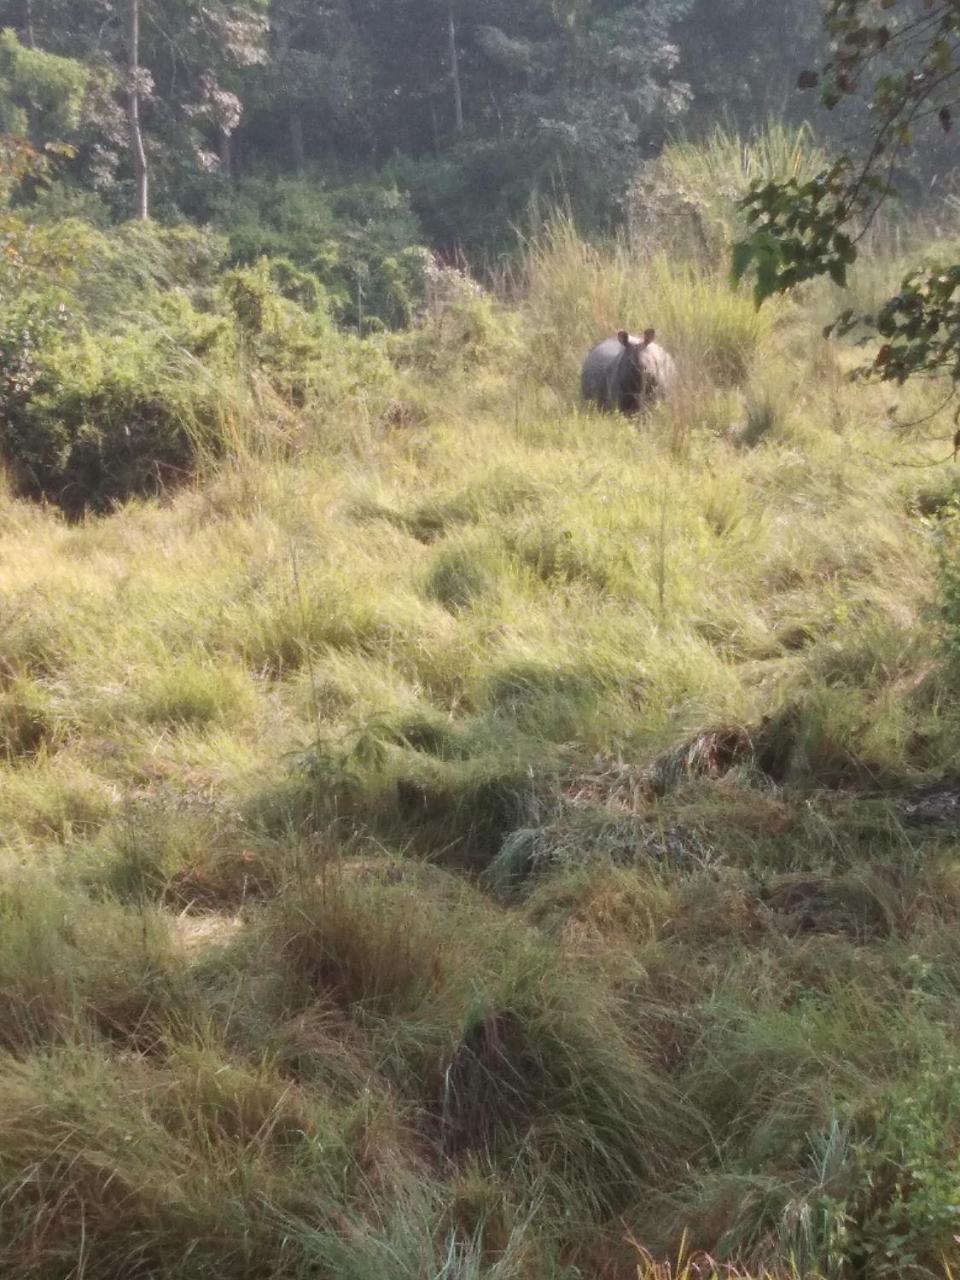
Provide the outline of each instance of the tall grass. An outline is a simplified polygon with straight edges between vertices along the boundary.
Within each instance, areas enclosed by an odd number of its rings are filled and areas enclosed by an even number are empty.
[[[665,253],[635,254],[624,241],[602,250],[582,240],[571,220],[558,216],[531,246],[527,262],[526,299],[532,336],[531,357],[535,376],[560,389],[569,389],[586,349],[623,327],[635,333],[654,326],[663,344],[676,356],[686,385],[740,386],[746,381],[753,360],[770,330],[771,311],[757,311],[748,295],[731,289],[722,263],[715,271],[676,261]]]
[[[712,251],[719,256],[741,226],[737,204],[753,181],[795,178],[802,183],[826,167],[827,157],[808,125],[792,127],[774,119],[745,138],[721,124],[701,138],[675,138],[639,175],[627,200],[630,241],[635,252],[659,251],[694,258]]]
[[[855,356],[816,335],[817,294],[758,315],[715,255],[644,240],[590,245],[560,216],[529,245],[522,299],[466,298],[406,335],[337,349],[301,405],[245,375],[243,403],[224,398],[224,441],[192,485],[76,524],[5,496],[0,524],[0,1272],[11,1277],[435,1278],[814,1276],[940,1274],[956,1233],[954,1027],[960,1012],[960,884],[955,867],[955,674],[935,622],[939,567],[928,521],[949,502],[952,481],[898,465],[897,443],[877,430],[886,395],[843,379]],[[677,396],[640,422],[598,414],[578,404],[577,366],[596,339],[653,323],[682,370]],[[751,173],[817,163],[805,135],[781,133],[745,148],[725,135],[668,149],[660,170],[727,227],[729,190]]]

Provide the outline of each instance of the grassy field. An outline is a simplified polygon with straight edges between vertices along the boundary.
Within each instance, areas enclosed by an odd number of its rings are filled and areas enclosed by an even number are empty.
[[[79,523],[10,496],[0,506],[0,1267],[4,1278],[291,1280],[536,1280],[683,1276],[944,1276],[960,1234],[960,939],[958,629],[950,504],[959,480],[942,444],[890,426],[891,392],[847,381],[859,353],[819,337],[837,298],[818,290],[758,314],[715,262],[642,243],[592,248],[561,220],[533,244],[507,303],[465,293],[409,332],[369,340],[389,379],[295,414],[253,402],[234,409],[231,448],[193,484]],[[639,424],[582,410],[575,383],[583,351],[619,324],[654,324],[683,371],[674,402]],[[937,387],[900,394],[901,417],[921,417],[937,403]],[[894,260],[878,245],[861,288],[897,275]]]

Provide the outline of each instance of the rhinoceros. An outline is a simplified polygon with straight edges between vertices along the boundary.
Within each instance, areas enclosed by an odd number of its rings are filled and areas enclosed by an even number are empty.
[[[595,402],[602,410],[635,414],[666,398],[676,378],[676,365],[669,353],[656,342],[656,332],[652,328],[646,330],[641,338],[634,337],[624,330],[596,345],[585,358],[582,368],[581,385],[584,400]]]

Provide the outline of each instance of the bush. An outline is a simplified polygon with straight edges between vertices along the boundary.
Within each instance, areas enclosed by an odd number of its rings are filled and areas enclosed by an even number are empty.
[[[187,228],[124,227],[106,234],[76,221],[53,228],[13,228],[19,256],[15,271],[0,259],[0,286],[17,295],[17,306],[0,313],[0,453],[20,494],[57,503],[72,519],[87,511],[104,512],[133,495],[156,495],[193,477],[205,460],[243,445],[252,403],[262,411],[265,393],[287,408],[325,407],[384,387],[391,371],[383,351],[350,335],[335,336],[327,291],[315,275],[286,259],[266,259],[222,275],[223,241],[209,233]],[[261,411],[253,427],[261,440],[278,438]]]
[[[32,226],[8,216],[4,230],[9,250],[0,266],[4,296],[17,300],[0,312],[0,450],[20,493],[51,500],[74,517],[86,510],[103,511],[130,495],[155,493],[193,472],[201,447],[216,450],[221,389],[212,384],[234,346],[228,318],[211,307],[211,285],[223,253],[223,243],[210,234],[190,228],[125,227],[106,233],[76,218],[54,225]]]
[[[874,1114],[860,1119],[852,1188],[834,1210],[835,1229],[831,1247],[837,1261],[876,1277],[936,1273],[944,1258],[953,1255],[960,1227],[960,1162],[957,1157],[957,1142],[960,1131],[960,1072],[954,1063],[940,1063],[907,1084],[896,1087],[881,1101]]]
[[[186,225],[160,227],[152,223],[130,223],[107,229],[76,215],[56,222],[26,220],[23,216],[10,214],[0,222],[5,241],[15,253],[8,252],[0,262],[0,276],[6,297],[16,298],[19,311],[64,303],[72,321],[98,331],[114,328],[119,317],[142,319],[144,295],[174,290],[201,306],[209,303],[211,290],[221,276],[228,249],[225,238],[210,230]]]
[[[8,402],[0,434],[0,449],[21,494],[52,501],[73,518],[86,511],[103,512],[132,495],[158,493],[192,473],[200,449],[217,447],[215,397],[210,386],[195,378],[185,351],[164,333],[147,335],[131,327],[111,342],[99,342],[88,331],[50,346],[38,356],[40,368],[29,394]]]
[[[392,327],[407,324],[424,295],[427,253],[418,246],[420,231],[406,196],[393,185],[361,184],[328,190],[303,179],[288,179],[278,182],[247,180],[213,204],[214,221],[228,230],[231,256],[236,265],[250,265],[263,257],[286,259],[317,277],[329,293],[338,317],[344,324],[361,332],[384,326]]]

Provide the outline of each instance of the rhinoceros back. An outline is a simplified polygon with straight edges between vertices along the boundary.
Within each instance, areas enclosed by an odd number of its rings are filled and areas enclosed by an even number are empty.
[[[598,403],[601,408],[608,410],[619,408],[620,390],[618,380],[618,371],[624,348],[617,337],[611,337],[596,345],[587,355],[582,366],[581,381],[581,388],[584,399]]]

